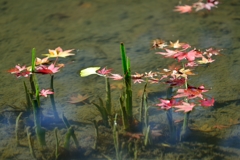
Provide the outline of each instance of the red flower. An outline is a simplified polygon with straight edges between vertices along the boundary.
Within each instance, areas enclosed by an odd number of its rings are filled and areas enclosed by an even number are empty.
[[[196,104],[191,103],[191,104],[186,102],[182,102],[182,105],[178,105],[173,107],[177,108],[176,112],[183,111],[186,113],[187,112],[193,111],[192,110],[195,105]]]
[[[170,78],[168,81],[164,82],[171,85],[169,86],[181,86],[185,84],[186,79],[183,77],[180,77],[176,78]]]
[[[118,74],[110,74],[112,75],[107,77],[110,78],[114,80],[120,80],[124,78],[120,75]]]
[[[192,50],[188,52],[179,52],[173,55],[173,57],[178,59],[180,61],[183,59],[187,59],[189,62],[194,61],[196,57],[202,57],[202,56],[201,52],[195,50],[195,49],[193,50]]]
[[[159,99],[161,103],[155,105],[161,107],[161,109],[167,110],[170,109],[175,105],[179,104],[180,103],[176,102],[177,101],[173,99],[169,100],[161,99],[162,98]]]
[[[104,68],[97,71],[97,73],[101,76],[105,76],[111,73],[112,69],[106,69],[106,67],[104,67]]]
[[[198,97],[202,99],[203,99],[203,97],[202,93],[209,91],[203,87],[205,86],[201,85],[203,86],[197,87],[188,86],[188,88],[186,89],[178,89],[177,92],[178,94],[172,98],[176,98],[187,97],[190,99],[192,99]]]
[[[59,70],[57,70],[61,67],[55,67],[54,64],[49,65],[51,66],[40,65],[42,66],[36,67],[36,72],[35,70],[36,73],[47,74],[53,74],[57,72],[59,72]]]
[[[200,100],[201,106],[205,107],[209,107],[213,106],[215,101],[214,98],[209,99],[205,98],[205,99]]]
[[[165,48],[166,52],[156,52],[156,54],[160,54],[165,56],[166,57],[171,57],[179,52],[180,51],[174,50],[166,49]]]
[[[26,67],[24,66],[21,67],[20,65],[16,65],[15,68],[13,68],[7,71],[10,72],[12,74],[14,74],[17,78],[22,77],[28,77],[31,73],[32,72],[28,71]]]

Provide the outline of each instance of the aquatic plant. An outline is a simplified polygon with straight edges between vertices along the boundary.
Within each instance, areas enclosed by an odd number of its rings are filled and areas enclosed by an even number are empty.
[[[178,59],[178,62],[181,63],[182,67],[169,67],[169,69],[163,69],[163,71],[159,73],[162,76],[159,80],[169,85],[170,95],[172,96],[167,96],[167,99],[160,98],[161,103],[155,105],[160,107],[165,110],[169,110],[172,108],[174,108],[176,112],[183,111],[185,114],[183,124],[180,135],[179,140],[181,140],[187,133],[189,116],[191,112],[195,106],[210,107],[214,105],[214,98],[205,98],[203,94],[209,90],[203,85],[196,87],[190,85],[188,76],[196,75],[192,72],[192,68],[202,65],[205,65],[213,62],[212,55],[220,55],[220,50],[215,49],[211,48],[204,50],[206,51],[202,51],[195,49],[191,49],[190,45],[186,43],[180,43],[177,40],[175,43],[171,42],[168,46],[163,40],[161,43],[165,43],[164,47],[158,47],[159,49],[163,49],[167,52],[156,52],[156,54],[162,55],[166,58]],[[168,119],[171,129],[173,124],[171,116],[168,115]],[[172,90],[173,87],[177,88],[176,95],[173,95]],[[170,132],[174,131],[172,128]],[[154,46],[157,43],[153,43]],[[170,111],[167,112],[169,115]],[[172,49],[168,48],[174,48]]]
[[[189,13],[193,11],[194,9],[195,11],[195,12],[205,9],[210,10],[214,7],[217,8],[217,6],[219,3],[219,1],[217,0],[207,0],[206,3],[202,2],[202,0],[198,0],[200,1],[196,2],[191,5],[180,5],[175,7],[174,11],[176,11],[182,13]]]
[[[101,67],[91,67],[81,70],[80,73],[81,77],[83,77],[94,74],[105,77],[106,95],[106,101],[105,99],[106,104],[104,105],[102,100],[100,98],[100,105],[93,103],[98,109],[100,112],[105,123],[105,125],[108,118],[107,117],[111,115],[111,107],[112,109],[111,100],[111,92],[110,87],[109,78],[115,80],[119,80],[123,79],[124,87],[124,88],[120,97],[120,102],[122,114],[122,118],[123,124],[125,130],[129,130],[133,129],[133,124],[132,101],[132,92],[131,83],[132,77],[130,67],[130,61],[126,55],[125,49],[123,43],[121,43],[120,48],[122,60],[123,76],[119,74],[115,74],[111,73],[112,69],[106,69],[106,67],[102,69],[99,68]]]
[[[35,130],[40,146],[44,146],[46,145],[45,138],[45,129],[41,126],[42,116],[40,97],[48,97],[49,94],[50,96],[55,119],[58,121],[59,119],[55,103],[54,97],[53,78],[53,74],[57,73],[62,66],[55,66],[59,64],[57,64],[58,57],[64,57],[69,56],[74,54],[70,53],[71,50],[64,51],[59,47],[54,50],[49,50],[49,54],[45,54],[49,57],[43,58],[45,59],[36,58],[36,51],[34,47],[32,50],[32,57],[31,66],[28,67],[24,66],[16,65],[15,67],[7,71],[14,75],[18,78],[23,77],[29,77],[30,87],[31,87],[31,91],[29,91],[25,82],[24,81],[24,86],[26,97],[26,103],[28,111],[31,110],[28,108],[33,107],[32,111],[34,116],[34,120]],[[51,74],[50,89],[44,89],[40,90],[36,74]],[[51,57],[56,57],[55,62],[50,64],[49,66],[49,63],[48,58]],[[19,119],[17,119],[16,125],[19,124],[17,123]],[[17,135],[16,133],[16,137],[17,139]],[[17,130],[17,125],[16,128]]]
[[[99,68],[101,67],[90,67],[80,71],[80,75],[81,77],[85,77],[94,74],[98,75],[105,78],[105,94],[106,92],[105,100],[103,100],[100,96],[99,99],[99,104],[93,102],[92,104],[97,108],[100,113],[102,117],[103,123],[106,127],[112,126],[112,102],[110,85],[109,78],[116,80],[116,76],[118,80],[123,78],[119,75],[111,73],[112,69],[108,69],[105,67],[101,69]]]

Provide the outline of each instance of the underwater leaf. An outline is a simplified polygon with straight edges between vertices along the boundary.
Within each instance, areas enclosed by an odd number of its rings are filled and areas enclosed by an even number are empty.
[[[70,97],[71,100],[67,102],[74,104],[82,102],[90,97],[90,96],[86,94],[87,95],[83,95],[77,94],[79,95]]]

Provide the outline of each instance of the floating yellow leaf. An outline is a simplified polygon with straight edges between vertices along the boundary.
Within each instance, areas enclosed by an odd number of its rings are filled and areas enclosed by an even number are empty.
[[[69,52],[73,51],[73,49],[62,51],[64,50],[60,47],[58,47],[54,50],[49,49],[49,54],[43,54],[44,56],[51,57],[63,57],[66,58],[64,57],[75,55],[75,54]]]
[[[170,43],[169,47],[175,48],[179,48],[183,46],[185,43],[179,43],[179,40],[178,40],[174,43],[170,41]]]
[[[101,68],[102,67],[91,67],[84,69],[80,71],[80,75],[81,77],[85,77],[93,74],[97,74],[97,72],[95,72]]]

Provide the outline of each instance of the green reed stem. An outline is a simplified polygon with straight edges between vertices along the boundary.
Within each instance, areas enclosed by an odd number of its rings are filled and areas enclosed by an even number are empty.
[[[92,104],[95,106],[96,106],[102,117],[103,123],[106,127],[109,127],[109,123],[108,118],[109,118],[107,110],[104,106],[104,103],[102,99],[100,97],[99,99],[99,105],[95,103]]]
[[[185,136],[186,136],[188,128],[188,124],[189,118],[191,111],[188,112],[184,114],[184,119],[183,124],[180,135],[180,142],[184,137]],[[185,89],[189,88],[188,87],[187,78],[185,78]],[[183,100],[186,102],[188,102],[188,99],[186,98]],[[183,63],[183,67],[184,69],[184,65]]]
[[[65,136],[64,144],[64,148],[68,150],[69,150],[70,144],[70,140],[71,136],[73,133],[73,127],[71,127],[73,126],[69,127],[67,132]]]
[[[114,143],[116,154],[116,158],[117,160],[121,160],[121,156],[119,146],[119,134],[117,128],[117,114],[115,114],[114,122],[113,127],[113,135]]]
[[[30,152],[33,158],[36,159],[36,157],[33,147],[33,142],[31,138],[31,134],[29,130],[31,129],[28,127],[27,128],[27,136],[29,147]]]
[[[49,94],[52,106],[53,112],[55,119],[55,120],[59,120],[58,112],[57,112],[54,96],[54,94],[50,94],[50,96]],[[52,91],[53,93],[54,91],[53,81],[54,79],[54,75],[51,75],[51,80],[50,87]]]
[[[59,155],[59,151],[58,153],[59,149],[59,142],[57,133],[58,129],[56,126],[54,129],[54,133],[56,145],[55,152],[55,159],[57,160]]]
[[[62,115],[62,119],[67,128],[68,128],[68,132],[66,135],[65,140],[68,140],[68,135],[69,137],[68,133],[71,135],[69,136],[73,136],[72,137],[76,146],[76,148],[80,148],[78,141],[74,132],[74,127],[72,126],[70,126],[70,124],[67,119],[64,115],[63,113]],[[66,141],[66,146],[68,143],[68,141]]]
[[[37,78],[34,72],[35,70],[35,63],[36,51],[34,47],[32,50],[32,74],[30,76],[30,83],[32,91],[31,95],[30,95],[32,103],[33,108],[34,122],[35,126],[35,130],[37,137],[39,143],[41,147],[45,146],[46,145],[45,136],[45,128],[44,130],[41,126],[41,117],[42,115],[40,107],[39,89]]]
[[[140,121],[142,124],[142,130],[145,130],[148,126],[149,115],[148,114],[148,109],[147,94],[146,92],[147,82],[144,86],[144,88],[141,101],[140,110]]]
[[[99,138],[98,125],[95,119],[93,122],[95,130],[95,142],[93,148],[95,151],[97,149]]]
[[[46,145],[45,136],[45,128],[44,130],[41,126],[41,116],[42,114],[40,109],[39,104],[37,100],[32,100],[33,102],[33,110],[34,118],[35,130],[37,137],[39,143],[41,147],[45,146]]]
[[[108,115],[111,115],[112,110],[110,109],[112,109],[111,98],[111,92],[109,79],[106,75],[105,79],[106,93],[106,108]]]
[[[175,128],[172,114],[173,110],[172,108],[171,108],[167,110],[166,113],[169,126],[170,136],[171,136],[171,140],[175,141],[176,135],[176,128]],[[172,97],[173,91],[173,87],[170,86],[167,90],[167,98],[169,101]]]
[[[149,126],[144,128],[146,128],[145,131],[144,137],[145,135],[144,141],[144,145],[147,146],[151,144],[152,143],[151,140],[151,136],[150,138],[151,134],[149,133],[151,133],[150,129],[150,125],[147,125]]]
[[[187,132],[188,127],[189,117],[191,112],[190,111],[184,114],[184,119],[182,128],[180,138],[180,142],[186,134]]]
[[[126,111],[125,100],[124,102],[125,98],[122,94],[119,99],[120,105],[121,106],[120,109],[121,107],[122,118],[124,130],[129,130],[130,127],[129,118]]]
[[[19,128],[19,120],[23,113],[24,112],[20,112],[16,119],[15,133],[16,143],[18,147],[20,145],[19,140],[18,132]]]
[[[128,120],[127,124],[128,123],[130,123],[129,125],[125,124],[125,126],[128,126],[132,125],[133,120],[132,105],[132,96],[131,79],[130,61],[128,58],[125,51],[124,45],[125,44],[121,43],[121,48],[120,46],[122,61],[122,65],[124,77],[125,92],[123,94],[124,101],[125,105],[123,106],[127,107],[125,109],[127,115],[128,116],[123,118],[127,120],[123,121],[125,122]],[[127,130],[131,129],[128,127]]]
[[[34,75],[35,67],[36,51],[36,50],[34,47],[32,50],[32,59],[31,68],[32,74],[30,76],[30,83],[32,91],[32,95],[36,94],[36,90],[35,81],[34,83],[35,79],[35,76],[32,75]]]
[[[24,85],[26,100],[26,106],[27,104],[26,109],[29,114],[30,114],[30,113],[32,106],[30,95],[29,91],[26,85],[25,81],[24,80]]]

